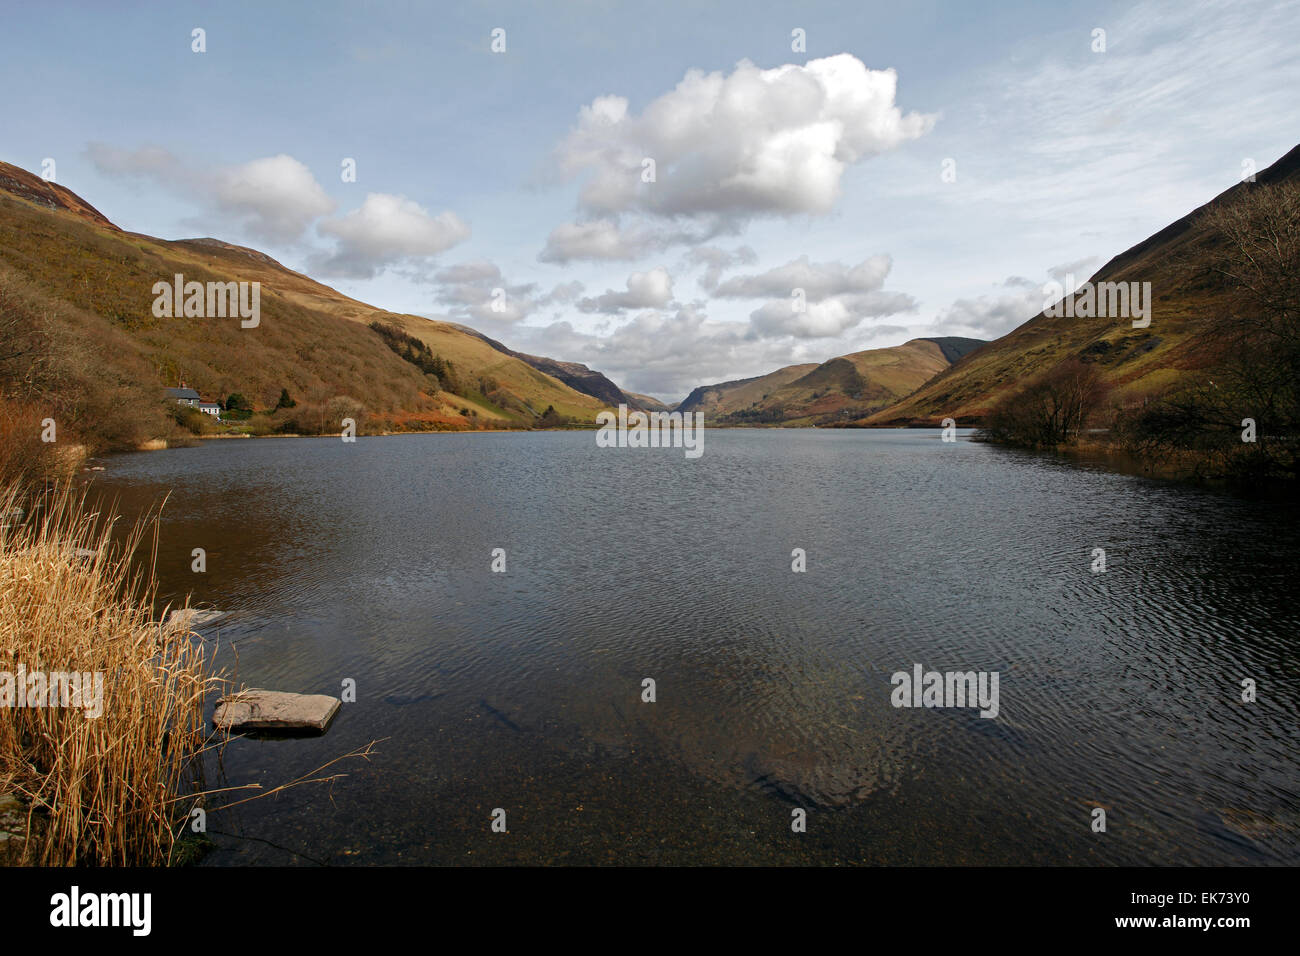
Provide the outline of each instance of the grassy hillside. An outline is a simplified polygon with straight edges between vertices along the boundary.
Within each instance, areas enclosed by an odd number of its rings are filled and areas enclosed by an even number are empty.
[[[1213,323],[1228,308],[1229,289],[1207,260],[1222,239],[1202,221],[1205,210],[1230,202],[1254,184],[1239,183],[1198,209],[1109,261],[1091,278],[1093,282],[1150,282],[1153,303],[1149,328],[1135,329],[1130,318],[1035,317],[1010,333],[973,352],[899,402],[855,422],[863,426],[937,424],[947,416],[962,424],[978,424],[1027,381],[1073,361],[1093,366],[1111,402],[1122,407],[1137,404],[1172,387],[1203,378],[1222,364],[1227,341],[1213,332]],[[1256,177],[1258,184],[1282,183],[1300,177],[1299,146]]]
[[[285,390],[298,405],[280,416],[308,422],[344,407],[356,410],[371,429],[530,426],[550,407],[563,416],[590,421],[605,405],[451,324],[387,312],[349,298],[256,252],[210,239],[168,241],[121,231],[74,194],[6,164],[0,166],[0,320],[32,346],[0,353],[0,396],[6,404],[0,427],[18,413],[48,412],[77,440],[93,447],[128,447],[167,432],[171,409],[159,391],[182,380],[211,399],[243,394],[255,410],[273,409]],[[257,328],[241,328],[238,318],[160,318],[153,316],[154,285],[179,273],[187,280],[261,282],[261,322]],[[422,341],[455,369],[456,393],[394,352],[369,325],[376,321],[398,327]],[[39,356],[40,376],[28,373],[33,354]]]
[[[916,339],[899,346],[863,351],[831,359],[819,365],[808,364],[785,367],[765,376],[697,388],[679,407],[682,411],[703,411],[709,423],[803,426],[834,424],[854,419],[897,401],[951,365],[951,361],[983,343],[972,339],[948,338],[944,339]]]

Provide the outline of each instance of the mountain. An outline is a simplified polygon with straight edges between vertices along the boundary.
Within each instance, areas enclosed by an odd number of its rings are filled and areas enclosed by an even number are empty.
[[[960,424],[978,424],[1000,401],[1022,384],[1072,358],[1095,365],[1117,405],[1131,405],[1217,365],[1224,345],[1218,336],[1206,334],[1227,293],[1223,279],[1208,266],[1204,252],[1223,240],[1199,219],[1207,209],[1230,201],[1253,184],[1238,183],[1197,209],[1107,262],[1091,278],[1091,282],[1151,282],[1152,299],[1149,328],[1133,328],[1131,318],[1080,318],[1037,315],[1008,334],[971,353],[900,401],[851,423],[860,426],[933,425],[950,416]],[[1258,184],[1278,183],[1300,177],[1299,145],[1255,177]]]
[[[894,403],[984,343],[980,340],[955,337],[915,339],[898,346],[861,351],[816,364],[792,365],[758,377],[698,387],[677,407],[682,412],[702,411],[710,423],[725,425],[756,424],[795,425],[827,425],[858,418]]]
[[[562,361],[515,351],[482,333],[465,326],[459,326],[464,331],[477,337],[502,353],[520,359],[535,368],[563,382],[578,391],[595,398],[608,405],[626,404],[630,407],[649,411],[667,408],[661,402],[651,397],[625,392],[603,374],[579,363]]]
[[[687,412],[703,411],[709,420],[724,418],[740,409],[749,407],[757,401],[764,399],[772,391],[791,382],[818,367],[814,364],[804,364],[785,367],[762,376],[697,387],[677,406],[676,411]]]
[[[135,436],[122,435],[108,445],[153,438],[168,424],[161,389],[184,381],[208,399],[243,394],[255,409],[273,409],[284,389],[306,414],[342,400],[361,407],[374,428],[508,427],[533,424],[550,405],[562,416],[589,421],[608,404],[457,325],[389,312],[350,298],[251,249],[208,238],[171,241],[123,231],[70,190],[0,162],[0,295],[7,313],[31,318],[12,327],[31,330],[63,365],[48,371],[45,396],[66,396],[65,383],[76,381],[81,405],[110,402],[116,419],[135,418]],[[162,318],[154,316],[155,282],[171,283],[177,273],[190,282],[260,282],[260,325],[243,329],[238,318]],[[442,380],[393,349],[388,338],[369,327],[377,321],[415,338],[450,371]],[[74,429],[93,427],[85,408],[72,419]],[[0,396],[19,387],[0,379]]]
[[[673,410],[671,406],[651,396],[630,392],[625,393],[630,400],[629,405],[642,410],[650,412],[665,412]]]

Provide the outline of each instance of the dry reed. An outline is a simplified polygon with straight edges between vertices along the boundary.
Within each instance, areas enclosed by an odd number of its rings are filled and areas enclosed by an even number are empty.
[[[209,744],[203,716],[206,695],[222,682],[211,670],[200,639],[182,624],[164,625],[152,619],[154,588],[151,559],[146,571],[133,571],[132,558],[152,544],[148,557],[156,553],[157,516],[140,522],[115,544],[112,518],[89,509],[85,497],[64,487],[28,499],[13,485],[0,493],[0,510],[9,526],[0,532],[0,681],[9,673],[11,692],[20,667],[27,673],[74,672],[103,674],[102,714],[94,718],[92,706],[0,706],[0,788],[18,792],[30,801],[29,833],[40,832],[40,839],[28,839],[25,862],[43,865],[162,865],[170,861],[179,825],[194,798],[191,778],[200,754]],[[27,512],[22,521],[11,512],[20,506]]]

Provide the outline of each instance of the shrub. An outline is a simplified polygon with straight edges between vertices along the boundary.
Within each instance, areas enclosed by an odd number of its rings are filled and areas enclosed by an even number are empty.
[[[1075,442],[1104,401],[1107,393],[1095,366],[1070,358],[1002,400],[987,418],[979,436],[987,440],[1030,447],[1050,447]]]
[[[54,453],[54,446],[41,440],[43,414],[41,410],[30,404],[8,401],[0,397],[0,483],[19,481],[35,483],[44,481],[55,476],[59,470],[59,463]]]

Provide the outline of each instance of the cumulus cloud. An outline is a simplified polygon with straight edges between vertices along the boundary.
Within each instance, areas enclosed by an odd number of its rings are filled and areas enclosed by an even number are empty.
[[[360,207],[340,217],[320,223],[317,231],[338,240],[334,253],[316,259],[315,266],[323,275],[370,279],[388,267],[405,266],[419,274],[426,261],[469,237],[470,227],[451,211],[445,211],[432,215],[417,203],[403,196],[371,192]]]
[[[808,301],[803,309],[795,310],[790,299],[769,301],[751,314],[751,334],[758,336],[785,335],[808,339],[833,337],[855,328],[867,319],[914,311],[918,305],[911,296],[901,293],[873,292],[862,294],[846,294],[831,296],[819,301]]]
[[[713,291],[713,297],[721,299],[770,299],[751,314],[751,336],[792,336],[800,339],[834,337],[857,327],[865,320],[915,310],[918,304],[911,296],[882,290],[893,261],[886,255],[872,256],[853,266],[837,262],[814,263],[805,255],[785,264],[760,273],[737,275],[719,283]]]
[[[419,277],[427,268],[428,259],[467,239],[470,227],[451,211],[433,214],[405,196],[371,192],[359,208],[328,220],[338,207],[304,164],[286,153],[228,166],[201,167],[188,163],[164,147],[150,146],[127,151],[100,143],[91,143],[85,152],[94,166],[107,176],[144,178],[205,206],[209,215],[233,225],[256,239],[289,244],[302,239],[314,222],[319,235],[335,239],[334,251],[316,253],[308,258],[309,267],[321,275],[369,279],[389,267],[404,267]]]
[[[672,244],[684,219],[703,230],[699,240],[737,230],[756,216],[824,215],[840,196],[842,175],[849,166],[923,135],[934,123],[934,116],[903,112],[894,104],[898,78],[893,70],[871,70],[851,54],[840,55],[764,70],[742,60],[730,74],[691,70],[673,90],[655,99],[638,115],[631,113],[626,97],[602,96],[581,109],[576,125],[554,151],[559,174],[584,180],[579,197],[581,221],[557,228],[542,255],[545,260],[628,257],[632,246]],[[660,225],[641,224],[630,236],[619,224],[619,216],[635,215]],[[652,182],[645,162],[655,162]]]
[[[562,172],[589,175],[581,194],[582,207],[597,215],[639,210],[667,216],[713,213],[744,218],[758,214],[825,213],[839,195],[840,179],[847,166],[924,134],[934,118],[915,113],[904,115],[894,103],[897,81],[894,70],[871,70],[851,54],[840,55],[764,70],[742,60],[731,74],[690,70],[674,90],[657,98],[638,116],[629,113],[627,98],[603,96],[581,110],[577,126],[557,149]],[[656,162],[656,182],[643,183],[643,159]]]
[[[215,199],[218,206],[240,218],[252,234],[279,241],[289,241],[299,237],[311,222],[334,211],[335,203],[325,192],[306,166],[291,156],[281,154],[217,171],[215,179]]]
[[[541,310],[554,306],[572,303],[584,290],[583,284],[576,280],[556,284],[549,292],[541,293],[536,283],[509,283],[499,267],[489,260],[474,260],[448,266],[438,271],[433,278],[438,287],[437,300],[448,309],[450,317],[490,328],[495,325],[512,325]]]
[[[438,271],[435,278],[438,282],[451,284],[470,283],[501,279],[501,272],[498,266],[488,260],[476,260],[445,267]]]
[[[1018,326],[1042,310],[1044,306],[1041,285],[988,295],[958,299],[938,315],[936,324],[945,329],[958,327],[975,332],[981,338],[997,338]]]
[[[581,299],[577,304],[579,311],[591,313],[617,314],[630,309],[655,309],[667,306],[673,300],[673,279],[663,266],[646,272],[635,272],[628,278],[626,291],[608,290],[598,297]]]
[[[553,229],[538,257],[539,261],[563,264],[575,261],[634,261],[676,245],[703,242],[713,234],[711,230],[677,226],[664,226],[641,223],[631,224],[612,219],[596,219],[588,221],[562,224]]]
[[[935,322],[935,330],[950,333],[957,331],[973,332],[977,337],[993,339],[1004,335],[1040,313],[1047,305],[1046,280],[1038,282],[1019,276],[1011,276],[993,294],[958,299],[940,313]],[[1076,284],[1081,284],[1093,273],[1101,260],[1092,256],[1051,267],[1047,272],[1052,282],[1064,283],[1072,275]]]
[[[759,298],[771,296],[791,296],[794,289],[802,289],[808,302],[818,302],[835,295],[873,292],[880,289],[892,266],[892,259],[886,255],[873,256],[853,267],[836,262],[813,264],[806,255],[757,275],[743,275],[732,277],[715,288],[713,295],[719,298]]]
[[[486,260],[477,260],[447,267],[437,272],[434,278],[438,285],[437,300],[448,308],[451,316],[471,322],[512,324],[525,318],[533,309],[534,284],[509,284],[496,264]]]
[[[334,211],[336,206],[306,166],[287,154],[256,159],[240,165],[209,168],[193,168],[165,148],[152,146],[130,151],[92,142],[85,152],[97,170],[109,176],[145,178],[204,204],[216,215],[234,223],[256,238],[277,242],[290,242],[299,238],[313,221]]]
[[[688,251],[684,258],[685,265],[690,269],[703,265],[704,271],[698,280],[698,286],[707,291],[713,290],[718,284],[724,271],[739,265],[751,265],[758,261],[756,252],[750,246],[741,246],[731,252],[714,246],[699,246]]]
[[[576,279],[569,282],[556,284],[550,293],[540,299],[538,304],[547,305],[554,303],[564,304],[570,303],[577,299],[585,289],[584,284]]]
[[[631,260],[639,258],[649,251],[644,242],[620,232],[617,223],[609,220],[600,220],[584,223],[566,223],[556,227],[547,238],[546,245],[539,257],[539,261],[563,263],[574,260]]]

